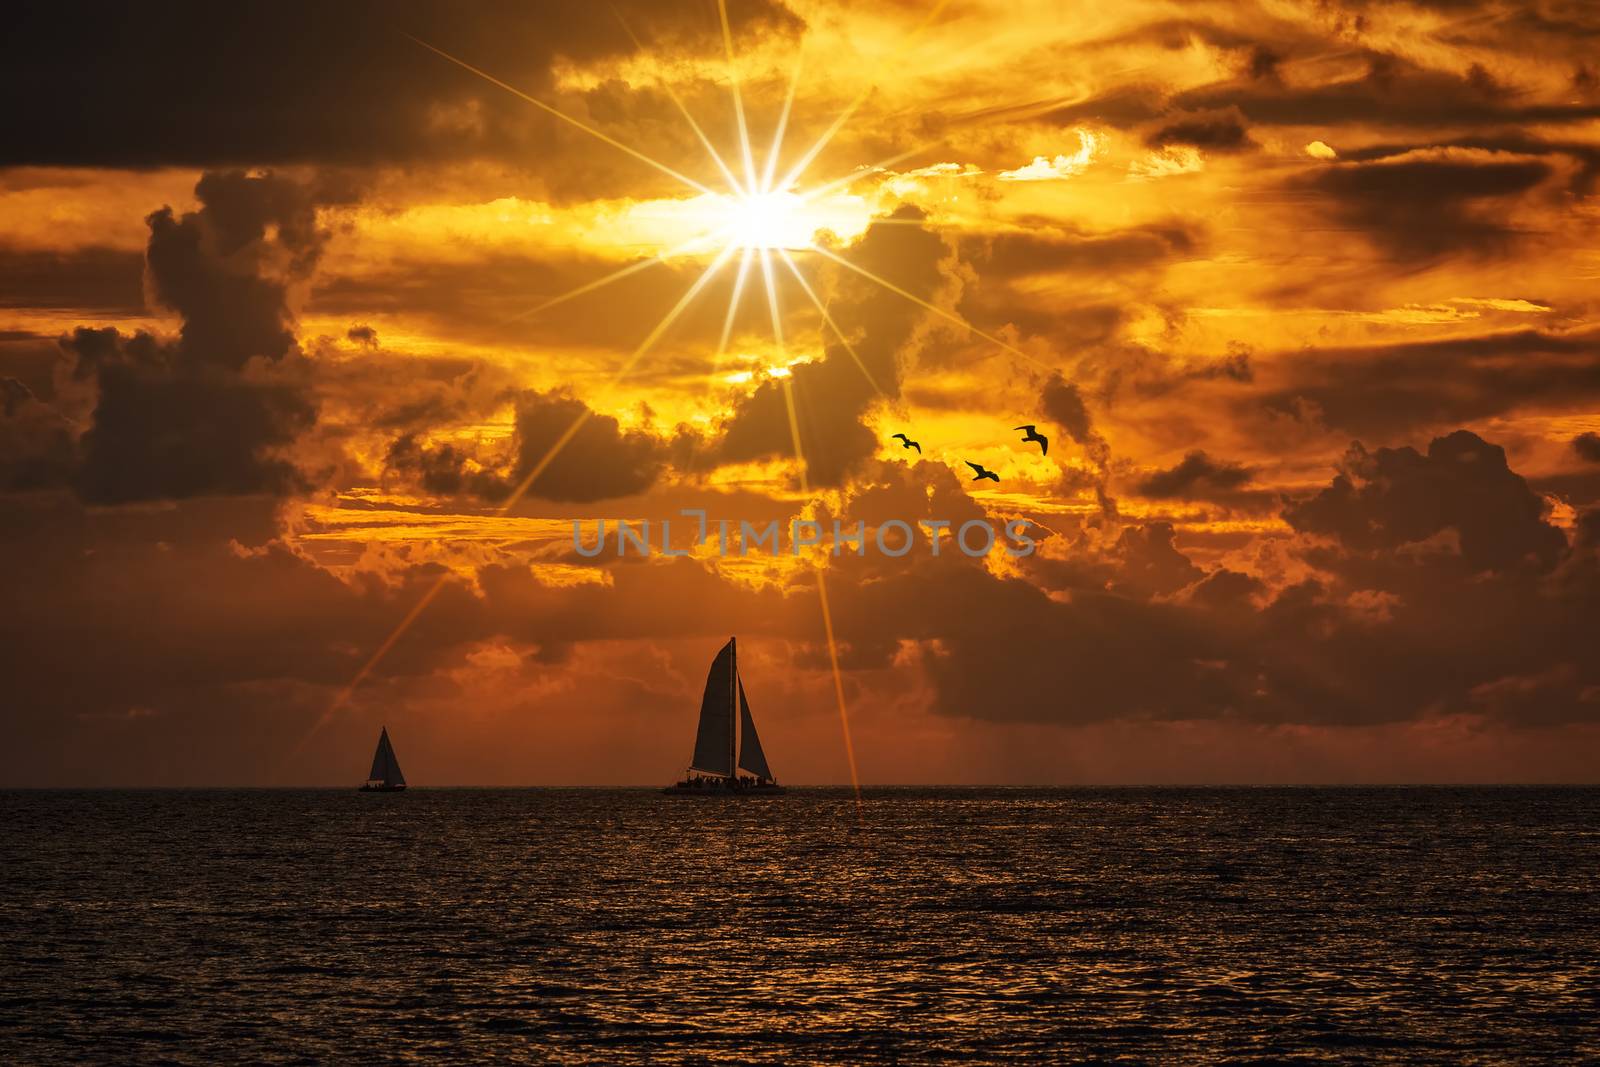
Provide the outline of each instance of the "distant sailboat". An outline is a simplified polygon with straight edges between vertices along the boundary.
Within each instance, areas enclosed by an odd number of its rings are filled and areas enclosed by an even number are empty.
[[[669,794],[694,796],[775,795],[785,792],[775,781],[764,754],[737,669],[736,640],[731,638],[714,659],[709,671],[702,702],[694,752],[686,779],[663,791]]]
[[[359,787],[363,791],[402,791],[406,789],[406,782],[394,753],[386,728],[384,726],[379,738],[368,780]]]

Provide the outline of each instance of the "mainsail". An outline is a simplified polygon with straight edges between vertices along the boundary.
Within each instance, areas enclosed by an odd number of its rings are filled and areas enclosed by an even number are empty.
[[[752,717],[742,684],[742,680],[737,680],[739,702],[741,740],[738,763],[739,768],[762,778],[772,778]]]
[[[385,726],[380,735],[368,781],[381,782],[386,785],[405,785],[405,780],[397,761]]]
[[[734,708],[733,695],[736,673],[734,640],[730,640],[716,656],[709,671],[703,698],[691,769],[710,774],[731,777],[734,773]]]

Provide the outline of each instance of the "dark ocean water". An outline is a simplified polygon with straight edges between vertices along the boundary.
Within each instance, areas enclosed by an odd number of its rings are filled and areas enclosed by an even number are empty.
[[[0,1062],[185,1062],[438,1060],[568,1062],[845,1062],[1318,1059],[1496,1062],[1600,1057],[1600,789],[911,790],[868,791],[859,822],[849,792],[799,790],[776,800],[678,800],[642,790],[417,790],[398,796],[336,791],[0,792]]]

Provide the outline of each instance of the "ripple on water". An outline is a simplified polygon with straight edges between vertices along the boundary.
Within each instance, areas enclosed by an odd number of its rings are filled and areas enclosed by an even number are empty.
[[[1600,790],[869,790],[859,825],[848,792],[798,790],[776,803],[682,804],[648,790],[417,790],[391,797],[340,791],[0,792],[0,974],[0,1061],[315,1061],[405,1052],[418,1058],[635,1063],[670,1061],[807,1063],[1094,1058],[1222,1060],[1533,1060],[1598,1056]]]

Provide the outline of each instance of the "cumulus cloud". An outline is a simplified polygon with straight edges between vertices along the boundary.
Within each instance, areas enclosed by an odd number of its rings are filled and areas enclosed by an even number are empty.
[[[86,498],[101,503],[214,494],[284,493],[304,484],[283,451],[316,422],[316,405],[303,370],[286,364],[297,348],[286,294],[313,271],[327,236],[315,224],[316,191],[310,186],[279,176],[226,172],[205,174],[195,188],[201,209],[180,215],[165,207],[149,216],[148,272],[153,296],[183,317],[179,336],[171,342],[142,332],[128,338],[113,328],[79,328],[60,342],[73,378],[88,383],[93,393],[92,413],[76,444],[82,456],[69,478]]]
[[[793,366],[791,379],[769,379],[735,405],[732,414],[723,422],[711,452],[719,462],[732,463],[771,457],[791,457],[795,451],[786,392],[792,392],[801,445],[813,483],[833,486],[877,449],[877,439],[861,420],[868,407],[881,397],[893,399],[900,391],[902,351],[928,313],[901,295],[839,268],[840,297],[829,313],[850,338],[854,355],[834,338],[824,345],[822,360]],[[948,280],[940,265],[951,253],[937,234],[920,224],[926,214],[908,204],[898,209],[887,224],[875,224],[844,254],[862,268],[931,303]]]
[[[1562,533],[1545,520],[1546,503],[1507,465],[1504,450],[1465,430],[1435,439],[1424,455],[1411,448],[1381,448],[1371,453],[1357,443],[1346,456],[1343,471],[1326,490],[1285,510],[1285,518],[1298,531],[1336,536],[1344,544],[1359,550],[1392,549],[1433,539],[1449,529],[1458,539],[1460,555],[1474,569],[1504,570],[1527,566],[1549,569],[1566,546]]]
[[[436,42],[688,174],[715,174],[663,89],[670,82],[715,139],[731,129],[719,34],[698,9],[622,4],[644,54],[605,12],[490,4],[465,23],[447,4],[244,7],[223,32],[193,5],[89,19],[55,8],[19,14],[0,83],[62,90],[19,115],[1,152],[0,207],[26,223],[27,243],[0,243],[0,579],[0,670],[21,713],[0,720],[0,773],[32,781],[55,759],[80,782],[181,743],[213,767],[290,745],[443,573],[454,576],[331,728],[378,708],[436,723],[441,752],[473,735],[459,707],[509,709],[493,731],[544,729],[570,693],[626,710],[587,740],[642,736],[693,704],[706,648],[737,631],[792,701],[774,724],[836,728],[812,571],[789,560],[735,569],[693,560],[573,560],[547,542],[552,516],[593,515],[602,500],[653,519],[689,505],[736,517],[862,520],[1035,518],[1050,527],[1030,558],[832,556],[829,588],[847,696],[871,729],[941,715],[933,734],[965,740],[999,722],[1052,726],[1186,720],[1227,739],[1262,723],[1345,727],[1464,716],[1486,735],[1594,721],[1600,685],[1589,647],[1600,624],[1600,443],[1575,431],[1600,400],[1600,350],[1583,281],[1600,156],[1582,124],[1600,104],[1577,9],[1439,21],[1428,4],[1124,11],[1113,28],[1063,19],[1051,31],[1085,61],[1061,84],[1057,50],[1033,41],[987,68],[951,66],[942,98],[909,100],[890,78],[818,163],[830,175],[942,135],[941,160],[900,174],[860,167],[849,192],[879,211],[914,200],[837,252],[1059,368],[1036,375],[897,294],[814,258],[805,265],[855,355],[819,324],[802,292],[784,290],[790,374],[728,375],[764,360],[759,341],[713,357],[731,280],[715,281],[606,404],[569,386],[630,350],[702,266],[685,256],[530,317],[527,309],[651,254],[595,238],[594,223],[667,194],[675,183],[397,36],[355,32],[375,18]],[[752,116],[775,115],[798,18],[775,3],[730,8]],[[1053,438],[1048,458],[1019,447],[1003,492],[973,497],[943,460],[1026,420]],[[809,63],[792,121],[801,141],[857,86]],[[792,457],[791,400],[815,498],[715,467]],[[882,428],[906,420],[928,453],[876,461]],[[204,174],[191,206],[178,190],[93,167]],[[458,212],[490,222],[486,247],[451,229]],[[116,198],[138,197],[122,231],[99,224]],[[514,516],[485,515],[537,472]],[[1119,514],[1111,490],[1142,498]]]
[[[1400,259],[1417,260],[1460,251],[1488,254],[1506,250],[1516,235],[1516,229],[1506,218],[1516,199],[1546,179],[1552,173],[1546,163],[1536,160],[1464,159],[1448,158],[1406,158],[1385,162],[1337,164],[1315,172],[1308,185],[1326,197],[1335,214],[1367,231],[1374,242]]]
[[[1141,496],[1157,499],[1210,499],[1220,494],[1227,495],[1249,483],[1253,475],[1246,466],[1211,459],[1203,449],[1190,452],[1177,464],[1170,468],[1155,471],[1137,482],[1135,487]]]
[[[1252,150],[1258,147],[1249,134],[1247,125],[1238,110],[1231,108],[1217,111],[1175,116],[1148,136],[1147,143],[1158,148],[1173,144],[1189,145],[1204,150],[1227,153]]]
[[[1077,130],[1080,144],[1078,149],[1070,154],[1059,154],[1053,157],[1037,156],[1029,163],[1021,167],[1000,172],[997,176],[1000,181],[1017,182],[1054,181],[1070,178],[1083,172],[1095,158],[1099,147],[1099,138],[1088,130]]]
[[[593,412],[583,401],[562,392],[541,393],[530,391],[517,400],[515,462],[511,475],[519,483],[537,472],[527,491],[534,496],[560,501],[592,501],[642,492],[654,483],[667,459],[667,447],[661,440],[642,430],[623,430],[615,417]],[[548,459],[563,438],[567,442]]]

